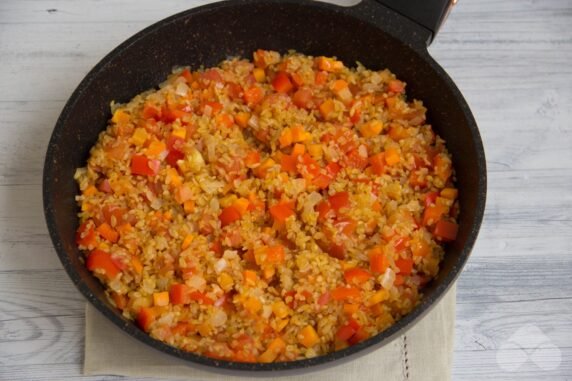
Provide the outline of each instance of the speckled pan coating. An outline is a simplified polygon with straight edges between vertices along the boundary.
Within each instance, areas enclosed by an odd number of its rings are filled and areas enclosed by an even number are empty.
[[[460,92],[444,71],[427,53],[427,43],[432,35],[429,31],[371,0],[365,0],[350,9],[322,3],[296,0],[234,0],[196,8],[167,18],[138,33],[110,53],[91,70],[71,96],[58,119],[49,144],[44,165],[43,194],[46,220],[54,246],[67,273],[83,295],[101,312],[127,334],[158,350],[178,358],[195,367],[203,367],[220,372],[253,376],[268,376],[268,372],[298,373],[335,365],[377,349],[405,332],[437,303],[458,276],[467,260],[476,239],[483,216],[486,196],[486,170],[483,146],[474,118]],[[73,175],[76,168],[84,165],[89,151],[110,117],[109,104],[112,99],[123,103],[135,95],[155,86],[177,65],[212,67],[228,56],[249,56],[258,48],[282,51],[293,49],[309,55],[334,55],[350,66],[359,61],[371,69],[388,68],[408,83],[407,91],[411,97],[423,100],[429,111],[428,117],[437,133],[444,138],[453,157],[457,173],[461,210],[458,239],[447,248],[447,254],[438,278],[429,286],[421,303],[414,311],[380,334],[349,348],[313,359],[267,364],[221,361],[178,350],[152,338],[118,313],[106,300],[101,284],[84,267],[74,239],[78,223],[77,208],[74,198],[78,191]]]

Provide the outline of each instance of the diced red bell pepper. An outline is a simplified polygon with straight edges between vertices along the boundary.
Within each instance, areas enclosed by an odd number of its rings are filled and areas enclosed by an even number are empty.
[[[176,283],[171,286],[169,292],[169,298],[172,304],[176,305],[181,304],[190,304],[189,292],[190,293],[189,287],[184,284],[180,284]]]
[[[426,194],[425,197],[424,203],[426,208],[430,207],[431,205],[435,204],[437,198],[439,194],[437,193],[439,192],[430,192]]]
[[[333,300],[337,300],[358,299],[360,296],[360,290],[356,288],[350,287],[337,287],[331,291],[331,296]]]
[[[105,273],[106,277],[110,280],[115,278],[120,272],[120,269],[117,267],[112,259],[110,254],[102,250],[95,249],[87,256],[86,266],[90,271],[101,270]]]
[[[372,274],[368,271],[362,268],[356,267],[344,271],[344,277],[347,283],[361,284],[367,281],[372,278]]]
[[[345,191],[343,191],[335,194],[329,197],[329,203],[331,207],[331,208],[337,212],[341,209],[349,206],[350,205],[349,198],[349,193]]]
[[[278,92],[283,93],[287,93],[292,90],[294,86],[293,85],[287,73],[283,72],[278,72],[275,77],[272,83],[273,88]]]
[[[78,229],[76,235],[76,241],[77,245],[82,246],[88,248],[93,248],[97,243],[96,239],[95,224],[92,220],[86,220]]]
[[[381,175],[384,173],[385,161],[385,154],[382,152],[369,157],[369,163],[371,167],[372,172],[376,175]]]
[[[435,226],[434,232],[433,232],[436,237],[442,241],[452,241],[456,239],[458,232],[458,226],[456,223],[441,219],[437,222]]]
[[[241,218],[241,214],[239,210],[233,206],[230,206],[223,209],[219,217],[219,219],[221,222],[221,226],[224,227],[236,221],[237,221]]]
[[[159,169],[155,164],[154,166],[153,160],[148,159],[146,156],[140,155],[133,155],[131,162],[131,170],[132,174],[146,176],[153,176],[157,174]]]
[[[398,267],[400,271],[399,274],[404,275],[409,275],[412,273],[413,267],[413,260],[409,258],[400,258],[395,261],[396,266]]]
[[[284,223],[287,218],[295,214],[294,207],[295,205],[293,201],[283,201],[270,207],[269,211],[274,220],[279,223]]]

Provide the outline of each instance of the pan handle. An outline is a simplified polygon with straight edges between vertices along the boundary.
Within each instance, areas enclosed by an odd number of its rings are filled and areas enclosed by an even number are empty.
[[[429,44],[431,43],[435,37],[441,26],[445,21],[452,8],[457,2],[457,0],[374,0],[377,2],[397,12],[429,30],[432,34]]]

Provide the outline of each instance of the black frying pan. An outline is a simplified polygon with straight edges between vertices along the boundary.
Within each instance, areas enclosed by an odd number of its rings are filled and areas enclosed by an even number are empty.
[[[224,371],[241,370],[240,374],[263,374],[267,371],[293,371],[336,364],[381,347],[402,334],[434,306],[456,279],[465,263],[475,242],[484,212],[486,188],[486,173],[484,151],[475,121],[459,90],[444,71],[428,54],[427,47],[453,2],[446,0],[364,0],[358,5],[346,8],[322,3],[298,0],[233,0],[192,9],[161,21],[135,35],[110,53],[91,70],[72,95],[63,110],[53,132],[46,155],[43,182],[43,195],[46,220],[54,246],[69,276],[84,296],[110,320],[125,332],[152,347],[196,365]],[[252,52],[259,48],[284,51],[294,49],[308,55],[335,55],[351,67],[357,61],[372,69],[388,68],[408,84],[408,96],[423,100],[428,109],[428,119],[438,134],[444,138],[453,157],[460,193],[459,237],[447,247],[441,273],[424,291],[425,297],[414,311],[380,334],[349,348],[312,359],[267,364],[221,361],[178,350],[152,338],[124,318],[107,300],[100,282],[90,274],[80,260],[81,254],[76,246],[74,237],[78,224],[75,196],[79,191],[72,175],[76,168],[84,166],[90,149],[110,117],[109,103],[113,100],[123,102],[163,81],[174,66],[189,65],[194,68],[214,66],[229,56],[251,57]]]

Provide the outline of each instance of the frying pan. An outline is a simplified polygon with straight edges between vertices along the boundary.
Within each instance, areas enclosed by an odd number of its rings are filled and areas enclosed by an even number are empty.
[[[191,9],[163,20],[134,35],[110,53],[93,68],[78,86],[65,106],[54,129],[46,155],[43,178],[43,193],[45,216],[52,241],[63,265],[73,282],[84,296],[111,321],[129,335],[150,346],[195,366],[248,375],[263,375],[270,371],[282,374],[330,366],[369,352],[383,346],[407,330],[436,304],[460,273],[475,242],[484,212],[486,189],[486,172],[484,150],[474,118],[460,92],[447,74],[429,55],[427,48],[454,1],[443,0],[363,0],[353,7],[341,7],[330,4],[298,0],[234,0]],[[458,238],[447,246],[445,258],[438,276],[424,291],[425,296],[414,310],[384,332],[358,344],[336,352],[310,359],[266,364],[222,361],[179,350],[152,338],[126,319],[107,301],[101,283],[85,269],[74,238],[78,223],[75,195],[79,192],[73,177],[75,169],[85,165],[89,152],[110,118],[109,101],[126,102],[137,94],[154,87],[166,77],[174,66],[189,65],[195,69],[202,65],[210,67],[231,56],[251,57],[252,52],[260,48],[284,52],[291,49],[310,55],[336,56],[350,67],[358,61],[371,69],[388,68],[408,84],[408,96],[423,100],[428,110],[428,119],[438,134],[445,139],[455,165],[460,206]]]

